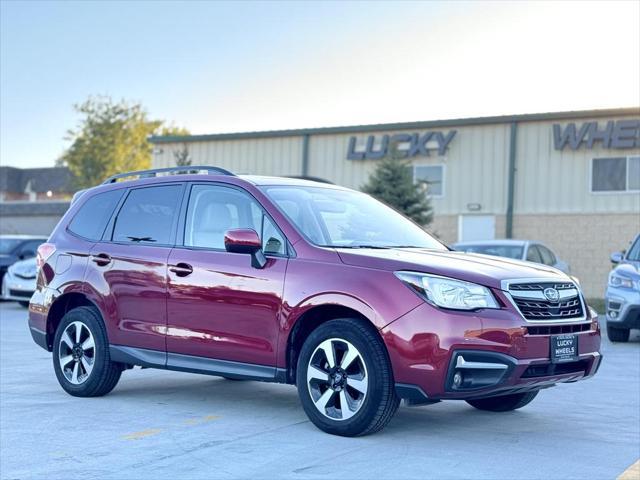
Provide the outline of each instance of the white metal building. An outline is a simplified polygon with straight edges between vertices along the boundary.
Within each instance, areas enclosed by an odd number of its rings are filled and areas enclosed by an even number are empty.
[[[153,166],[157,168],[175,165],[178,153],[187,149],[193,165],[215,165],[240,173],[316,177],[357,189],[365,183],[381,157],[394,145],[412,162],[415,179],[428,182],[436,217],[430,229],[447,242],[497,238],[522,238],[543,241],[572,266],[572,271],[581,281],[588,297],[603,297],[609,264],[609,253],[623,249],[640,229],[640,107],[620,109],[566,112],[343,127],[205,135],[153,137],[154,149]]]

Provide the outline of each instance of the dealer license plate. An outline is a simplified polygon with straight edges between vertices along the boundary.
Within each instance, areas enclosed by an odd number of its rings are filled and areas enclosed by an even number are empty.
[[[570,334],[566,335],[561,335],[551,336],[550,342],[551,352],[551,359],[552,363],[558,363],[574,361],[578,358],[578,339],[577,335]]]

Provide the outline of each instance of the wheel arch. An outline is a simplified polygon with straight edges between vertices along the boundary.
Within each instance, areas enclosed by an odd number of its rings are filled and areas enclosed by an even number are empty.
[[[100,308],[84,294],[76,291],[65,293],[56,298],[49,309],[47,316],[46,327],[46,338],[48,351],[52,351],[54,336],[60,322],[66,313],[78,307],[87,306],[95,308],[101,315]]]
[[[378,328],[371,317],[375,317],[373,310],[357,309],[352,305],[347,306],[340,303],[326,303],[313,305],[306,309],[293,321],[287,337],[286,348],[285,370],[286,374],[285,383],[295,384],[298,357],[304,341],[310,333],[321,325],[331,320],[338,319],[355,319],[360,321],[371,329],[378,337],[386,350],[386,346]]]

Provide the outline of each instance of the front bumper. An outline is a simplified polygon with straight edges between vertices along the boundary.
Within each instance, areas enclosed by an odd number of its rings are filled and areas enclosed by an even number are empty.
[[[608,325],[626,329],[640,328],[640,292],[633,289],[624,288],[608,287],[605,296],[606,319]]]
[[[2,283],[2,289],[1,296],[3,300],[24,301],[28,302],[34,293],[36,286],[36,279],[24,279],[11,274],[12,273],[7,272],[4,277]]]
[[[597,317],[588,317],[585,321],[551,325],[529,324],[517,313],[507,309],[472,312],[443,311],[425,303],[384,328],[381,332],[389,353],[399,393],[402,397],[420,391],[430,400],[447,399],[464,399],[521,392],[545,388],[561,382],[571,382],[587,378],[595,374],[601,362],[600,347],[601,338]],[[578,336],[578,359],[574,362],[552,365],[550,357],[550,336],[563,333],[572,333]],[[477,369],[467,368],[477,379],[473,388],[461,390],[453,388],[453,376],[460,361],[459,356],[468,366],[477,363],[491,363],[504,365],[504,367]]]

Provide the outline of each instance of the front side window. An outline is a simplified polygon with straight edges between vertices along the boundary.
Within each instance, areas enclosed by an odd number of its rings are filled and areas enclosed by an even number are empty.
[[[629,157],[597,158],[592,160],[592,192],[615,192],[636,191],[640,190],[640,156],[633,156]]]
[[[127,197],[116,218],[113,234],[113,241],[165,245],[171,243],[171,233],[182,188],[179,184],[162,186],[141,188],[132,190]]]
[[[543,264],[551,266],[555,265],[556,261],[554,254],[547,248],[541,245],[538,245],[539,252],[541,257],[542,261]]]
[[[634,243],[629,250],[627,254],[626,259],[632,261],[640,261],[640,234],[636,239]]]
[[[247,228],[255,230],[262,240],[264,254],[284,255],[286,251],[286,244],[284,238],[276,228],[271,220],[254,199],[247,194],[236,189],[227,187],[207,185],[193,185],[191,192],[187,212],[184,241],[185,246],[197,247],[224,250],[224,237],[226,232],[231,229]]]
[[[444,195],[444,169],[443,165],[433,165],[429,166],[414,166],[414,182],[426,185],[426,190],[428,194],[435,197],[439,197]]]
[[[293,186],[267,186],[262,189],[305,237],[318,246],[351,248],[372,247],[377,248],[412,247],[447,250],[445,246],[407,218],[366,194],[354,191],[325,187]]]
[[[542,259],[539,251],[537,247],[537,246],[534,245],[529,247],[526,260],[531,262],[538,263],[542,263]]]
[[[80,208],[69,224],[68,229],[75,234],[90,240],[100,240],[107,224],[124,191],[123,189],[119,189],[97,194],[88,199]]]

